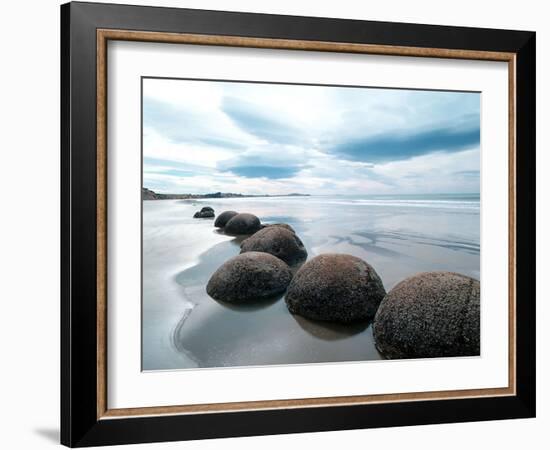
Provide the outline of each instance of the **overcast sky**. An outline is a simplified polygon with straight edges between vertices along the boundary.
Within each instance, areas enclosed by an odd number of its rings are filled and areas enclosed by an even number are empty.
[[[479,193],[480,144],[480,96],[476,93],[459,93],[382,89],[176,80],[143,79],[143,186],[162,193],[205,193],[221,191],[248,194],[284,194],[288,193],[339,194]]]

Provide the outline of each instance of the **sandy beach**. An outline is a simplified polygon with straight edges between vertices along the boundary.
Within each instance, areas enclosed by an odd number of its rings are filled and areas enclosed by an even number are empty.
[[[308,259],[323,253],[347,253],[364,259],[376,269],[388,291],[399,281],[418,272],[440,270],[457,272],[479,279],[480,226],[479,195],[441,195],[437,196],[400,196],[347,197],[339,196],[230,198],[205,200],[155,200],[143,202],[143,243],[142,370],[166,370],[195,368],[318,363],[382,359],[374,345],[370,323],[341,325],[311,321],[289,313],[282,297],[258,304],[238,306],[219,302],[206,295],[205,287],[211,275],[224,261],[238,254],[241,239],[224,235],[216,230],[211,219],[192,219],[193,213],[206,205],[213,207],[217,214],[225,210],[255,213],[264,223],[286,222],[295,229],[308,251]]]

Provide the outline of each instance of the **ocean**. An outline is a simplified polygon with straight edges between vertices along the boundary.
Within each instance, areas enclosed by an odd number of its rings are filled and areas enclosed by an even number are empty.
[[[370,324],[341,325],[315,322],[290,314],[282,297],[257,305],[227,305],[210,298],[205,291],[206,283],[214,271],[229,258],[238,254],[241,239],[223,235],[215,230],[212,219],[192,219],[194,212],[207,205],[213,207],[217,214],[225,210],[254,213],[265,223],[286,222],[294,228],[308,250],[308,259],[323,253],[346,253],[362,258],[374,267],[388,291],[400,281],[418,272],[440,270],[457,272],[480,279],[480,194],[435,194],[430,195],[304,196],[179,200],[155,200],[143,202],[143,227],[142,370],[159,370],[322,363],[376,360],[383,359],[374,346]]]

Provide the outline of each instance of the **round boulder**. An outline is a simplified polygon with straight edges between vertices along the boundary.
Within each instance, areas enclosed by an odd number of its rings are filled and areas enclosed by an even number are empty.
[[[263,223],[262,228],[277,227],[281,227],[292,232],[293,233],[295,233],[295,231],[293,227],[286,223],[276,223],[272,224],[264,224]]]
[[[240,213],[231,218],[226,224],[224,229],[226,233],[234,235],[242,235],[253,234],[261,228],[261,224],[259,219],[255,215],[247,213]]]
[[[270,254],[258,252],[248,252],[237,256],[230,259],[217,269],[208,282],[206,289],[208,295],[217,300],[234,303],[244,303],[267,299],[283,293],[286,289],[292,277],[292,273],[286,263]]]
[[[385,291],[381,279],[372,267],[360,258],[344,254],[322,254],[310,260],[298,270],[289,286],[285,299],[288,308],[291,313],[315,320],[338,322],[364,321],[373,318],[380,303],[385,295]]]
[[[203,213],[209,211],[213,213],[214,213],[214,209],[213,208],[209,206],[206,206],[202,208],[200,212]]]
[[[461,274],[448,272],[428,272],[418,274],[404,280],[395,286],[386,296],[382,302],[375,317],[373,329],[377,349],[388,359],[466,356],[480,355],[480,285],[479,281]]]
[[[195,213],[193,217],[194,218],[213,218],[215,215],[213,210],[202,210],[200,211]]]
[[[239,213],[235,212],[237,211],[225,211],[218,215],[218,216],[215,221],[214,226],[218,228],[224,228],[228,221]]]
[[[262,229],[243,241],[241,244],[241,253],[253,251],[268,253],[279,258],[288,264],[292,265],[304,260],[307,258],[307,252],[302,242],[296,234],[281,226],[270,226]]]

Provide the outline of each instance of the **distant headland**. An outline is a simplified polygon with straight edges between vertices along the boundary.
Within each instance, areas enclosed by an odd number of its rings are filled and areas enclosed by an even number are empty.
[[[295,193],[278,195],[270,195],[266,194],[262,195],[251,195],[236,193],[224,193],[220,192],[204,194],[167,194],[157,193],[147,188],[142,187],[142,200],[157,200],[180,199],[207,199],[230,198],[239,198],[262,197],[304,197],[310,196],[310,194]]]

